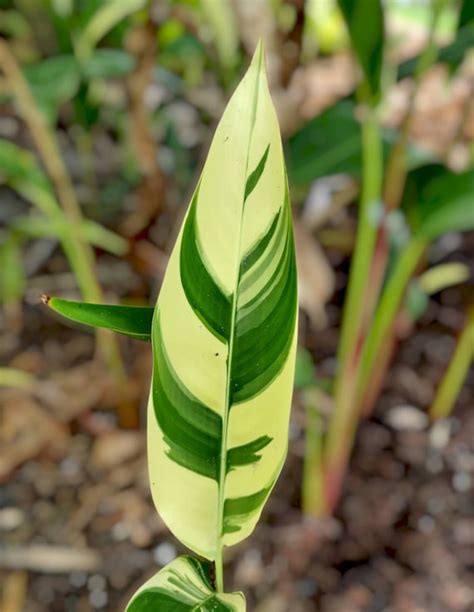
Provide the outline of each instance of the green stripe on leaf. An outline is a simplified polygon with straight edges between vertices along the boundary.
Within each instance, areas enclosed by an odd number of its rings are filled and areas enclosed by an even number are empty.
[[[160,340],[159,316],[155,330],[157,338],[154,344],[154,372],[152,386],[154,411],[159,425],[163,433],[165,441],[169,447],[168,456],[182,466],[204,476],[217,480],[219,475],[219,466],[222,430],[222,418],[209,408],[201,403],[185,388],[173,370],[165,353],[163,344]]]
[[[257,166],[247,179],[244,198],[245,202],[249,196],[255,188],[258,182],[264,171],[268,156],[270,144],[268,144]]]
[[[242,277],[261,257],[274,235],[280,218],[282,209],[280,209],[274,218],[268,230],[257,243],[244,257],[241,262],[240,275]]]
[[[261,507],[272,489],[275,481],[273,480],[268,486],[252,494],[238,498],[230,498],[225,500],[224,509],[224,533],[232,533],[241,529],[240,525],[242,520],[258,511]]]
[[[231,448],[227,453],[227,471],[230,471],[238,466],[247,465],[257,462],[262,457],[257,452],[264,449],[272,440],[272,438],[268,436],[261,436],[249,443],[239,446]]]
[[[231,301],[221,290],[207,269],[200,252],[196,227],[196,212],[199,189],[198,187],[193,198],[183,232],[180,257],[180,269],[182,285],[189,303],[197,315],[215,336],[224,340],[228,340],[230,333],[231,311]]]
[[[231,373],[233,404],[247,400],[260,392],[271,383],[286,361],[292,342],[296,318],[296,265],[293,238],[290,225],[287,226],[286,246],[276,270],[262,290],[246,307],[247,314],[237,322]]]

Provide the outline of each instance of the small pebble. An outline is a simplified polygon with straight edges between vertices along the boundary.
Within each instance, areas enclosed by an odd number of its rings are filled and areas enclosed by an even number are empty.
[[[426,468],[430,473],[435,474],[439,474],[443,469],[443,461],[441,457],[437,454],[431,454],[426,460]]]
[[[106,580],[104,576],[98,574],[94,574],[94,575],[90,577],[87,583],[88,585],[88,589],[91,591],[100,591],[105,589],[106,585]]]
[[[427,504],[427,508],[431,514],[436,515],[441,513],[446,508],[446,504],[444,500],[440,497],[434,497],[430,499],[429,500]]]
[[[20,526],[23,522],[25,517],[24,513],[20,508],[12,507],[7,507],[0,509],[0,530],[10,531],[15,529]]]
[[[60,464],[60,470],[63,475],[69,477],[76,476],[80,471],[80,464],[75,458],[71,457],[66,457]]]
[[[90,593],[89,598],[90,603],[92,607],[97,608],[102,608],[106,606],[108,601],[108,596],[106,592],[101,590],[95,590]]]
[[[128,528],[126,524],[122,522],[119,522],[112,526],[111,533],[113,539],[118,542],[126,540],[129,536],[129,532]]]
[[[431,516],[427,515],[423,515],[418,521],[418,528],[420,532],[427,534],[432,532],[434,528],[435,524],[434,520]]]
[[[425,429],[428,423],[428,416],[416,407],[409,405],[400,405],[390,410],[387,415],[386,420],[387,423],[396,430],[402,430],[421,431]]]
[[[154,549],[153,554],[154,561],[160,566],[164,566],[171,562],[176,558],[177,554],[176,549],[174,545],[168,542],[163,542],[165,543],[160,544]]]
[[[297,590],[299,594],[305,598],[311,598],[315,596],[318,590],[317,584],[313,579],[309,578],[305,578],[298,581],[296,585]]]
[[[446,447],[449,442],[451,434],[452,424],[449,419],[440,419],[433,424],[430,431],[430,443],[432,447],[438,449],[436,450],[441,450]]]
[[[87,580],[87,575],[85,572],[81,572],[77,571],[79,572],[72,572],[70,575],[69,580],[72,586],[76,588],[80,588],[84,586],[86,584]]]
[[[244,554],[237,566],[235,573],[236,582],[245,586],[257,586],[262,583],[265,575],[263,567],[261,553],[257,549],[249,548]]]
[[[444,255],[450,252],[455,251],[459,249],[462,243],[462,237],[461,233],[457,232],[448,232],[441,236],[437,242],[437,247]]]
[[[460,493],[464,493],[468,492],[471,488],[472,484],[471,476],[466,472],[458,472],[453,475],[452,482],[453,487],[456,491]]]

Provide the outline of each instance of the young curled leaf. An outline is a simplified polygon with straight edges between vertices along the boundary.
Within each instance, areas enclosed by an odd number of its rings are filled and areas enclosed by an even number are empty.
[[[131,337],[138,340],[151,341],[151,329],[154,309],[146,307],[94,304],[61,299],[44,295],[41,300],[54,311],[63,316],[75,322],[94,327],[108,329]]]

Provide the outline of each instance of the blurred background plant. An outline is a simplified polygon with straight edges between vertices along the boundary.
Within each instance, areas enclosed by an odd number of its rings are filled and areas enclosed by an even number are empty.
[[[410,595],[395,588],[405,571],[424,594],[423,571],[438,580],[438,569],[424,570],[389,534],[433,514],[421,512],[425,498],[406,499],[419,482],[442,490],[450,477],[455,491],[431,496],[452,509],[462,505],[472,464],[465,457],[474,424],[466,408],[472,403],[474,211],[474,3],[470,0],[286,0],[148,0],[0,0],[0,44],[0,383],[4,416],[1,432],[0,478],[7,481],[5,506],[30,515],[31,530],[18,513],[2,562],[7,586],[0,609],[62,610],[67,596],[72,603],[116,610],[144,571],[124,561],[120,573],[101,548],[142,552],[144,565],[168,563],[178,546],[165,540],[149,503],[143,468],[142,410],[149,376],[147,346],[99,333],[96,341],[63,327],[38,307],[40,294],[145,306],[154,302],[171,248],[215,125],[260,36],[265,42],[272,91],[284,136],[298,248],[302,318],[290,460],[263,529],[276,529],[271,551],[261,530],[255,534],[255,550],[230,562],[239,579],[268,610],[355,610],[384,609],[373,598],[380,589],[394,610],[412,611]],[[464,577],[469,556],[459,535],[455,560],[444,550],[444,576],[423,609],[467,610],[474,602]],[[37,547],[46,541],[53,571],[69,572],[61,585],[34,573],[28,590],[24,571],[41,571],[42,563]],[[389,490],[395,500],[374,527],[367,519]],[[266,576],[261,550],[266,550],[265,566],[283,558],[289,569],[288,590],[280,569]],[[25,509],[23,499],[39,501],[58,534],[47,533],[41,508]],[[108,577],[108,588],[89,586],[86,574]],[[392,567],[392,575],[370,565],[378,555]],[[317,521],[300,521],[299,509]],[[442,548],[447,538],[432,530]],[[443,524],[455,524],[448,510]],[[282,587],[271,597],[273,580]],[[460,533],[467,530],[461,510]]]

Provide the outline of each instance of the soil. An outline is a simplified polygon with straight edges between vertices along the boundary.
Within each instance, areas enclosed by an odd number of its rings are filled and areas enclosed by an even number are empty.
[[[295,396],[288,461],[253,536],[227,553],[226,587],[245,590],[249,610],[260,612],[467,612],[474,607],[474,507],[472,498],[474,471],[474,378],[471,373],[452,418],[430,427],[424,412],[453,348],[453,332],[459,327],[459,291],[451,290],[432,303],[415,331],[400,347],[373,417],[361,425],[342,499],[334,518],[316,520],[302,516],[300,494],[304,445],[304,414],[299,396]],[[7,591],[24,600],[20,609],[29,612],[119,610],[145,578],[185,550],[169,533],[152,506],[147,486],[144,431],[120,431],[112,408],[117,400],[107,375],[98,361],[93,361],[93,336],[64,326],[38,304],[27,305],[21,335],[13,337],[6,332],[3,356],[10,364],[30,371],[41,381],[31,390],[2,390],[2,446],[0,510],[2,545],[0,577]],[[317,374],[326,375],[333,369],[340,313],[340,296],[337,292],[327,309],[329,324],[323,332],[311,332],[303,316],[304,341],[314,354]],[[150,346],[127,340],[121,341],[143,422],[150,365]],[[474,236],[465,236],[462,252],[466,260],[474,253]],[[341,260],[338,274],[345,276],[346,262]]]

